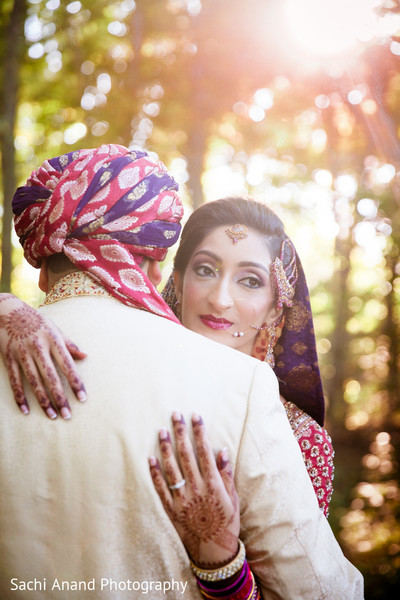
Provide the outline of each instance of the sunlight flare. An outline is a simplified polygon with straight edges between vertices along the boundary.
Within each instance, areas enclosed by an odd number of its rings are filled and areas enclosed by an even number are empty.
[[[382,29],[382,21],[375,10],[381,4],[381,0],[318,0],[304,0],[300,2],[296,0],[287,0],[285,4],[285,17],[293,42],[307,53],[324,57],[337,57],[354,49],[358,43],[371,41],[375,36],[384,33]]]

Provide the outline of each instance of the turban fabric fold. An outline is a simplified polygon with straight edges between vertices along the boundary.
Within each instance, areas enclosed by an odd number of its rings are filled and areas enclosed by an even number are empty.
[[[139,266],[144,257],[160,261],[164,259],[168,248],[178,240],[183,209],[177,193],[178,186],[161,162],[154,162],[145,151],[132,151],[120,145],[104,145],[97,149],[75,151],[47,161],[32,173],[25,185],[17,189],[13,201],[15,228],[27,260],[33,266],[39,268],[43,259],[62,252],[79,268],[101,284],[115,297],[126,305],[141,308],[178,322],[176,317]]]

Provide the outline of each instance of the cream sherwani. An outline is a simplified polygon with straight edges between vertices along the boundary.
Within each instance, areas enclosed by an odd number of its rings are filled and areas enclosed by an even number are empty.
[[[157,432],[162,427],[169,427],[171,411],[180,410],[188,422],[193,411],[201,413],[215,450],[227,446],[234,467],[241,508],[241,538],[265,599],[341,600],[363,598],[361,574],[345,559],[317,502],[298,447],[279,397],[276,378],[269,366],[191,332],[163,318],[124,305],[109,297],[71,297],[42,308],[89,356],[79,365],[88,393],[88,401],[81,405],[71,397],[72,420],[50,422],[30,397],[31,414],[25,418],[15,406],[4,368],[0,363],[0,381],[2,412],[0,438],[1,465],[0,476],[0,596],[1,600],[86,599],[122,600],[136,598],[197,600],[201,597],[190,569],[187,555],[153,488],[146,458],[158,453]]]

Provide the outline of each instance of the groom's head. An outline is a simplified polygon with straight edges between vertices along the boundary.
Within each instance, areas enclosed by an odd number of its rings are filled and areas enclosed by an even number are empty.
[[[158,294],[153,284],[160,277],[155,263],[164,259],[168,249],[179,237],[183,209],[177,194],[177,185],[162,163],[153,160],[145,151],[131,151],[119,145],[104,145],[97,149],[76,151],[47,161],[31,174],[25,186],[18,188],[13,201],[16,231],[23,247],[26,259],[34,266],[43,269],[42,284],[45,289],[50,282],[45,280],[69,271],[80,269],[102,284],[111,294],[124,303],[170,316],[169,310]]]

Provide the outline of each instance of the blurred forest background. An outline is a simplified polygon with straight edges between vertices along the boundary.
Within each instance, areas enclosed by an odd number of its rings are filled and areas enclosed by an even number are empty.
[[[328,406],[326,423],[336,450],[335,488],[329,520],[344,551],[365,575],[367,600],[393,597],[400,584],[400,493],[398,476],[400,415],[399,344],[400,314],[400,4],[394,0],[101,0],[92,1],[38,0],[2,0],[0,7],[0,114],[2,263],[0,286],[36,306],[41,300],[36,288],[37,272],[25,264],[12,228],[11,201],[14,191],[43,160],[79,148],[92,148],[107,142],[145,148],[163,160],[179,182],[187,214],[201,203],[227,195],[250,194],[271,206],[280,215],[301,256],[311,290],[320,360]]]

